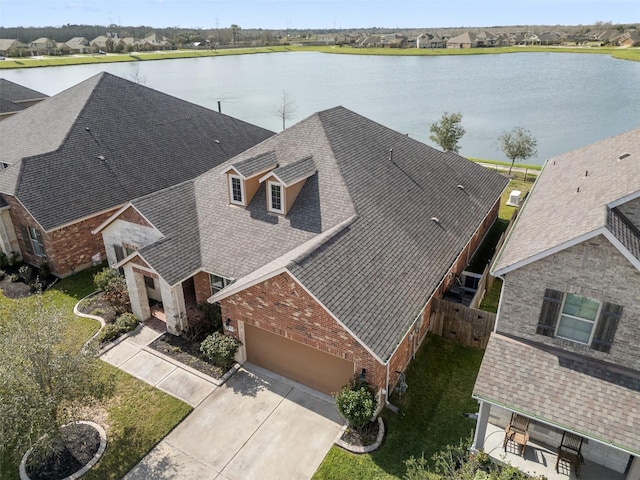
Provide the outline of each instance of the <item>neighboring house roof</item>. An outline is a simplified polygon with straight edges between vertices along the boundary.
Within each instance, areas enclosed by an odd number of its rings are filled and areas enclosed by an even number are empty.
[[[628,132],[606,139],[548,160],[538,178],[532,192],[523,205],[509,236],[492,267],[492,274],[500,275],[514,269],[600,233],[607,227],[607,211],[610,204],[640,191],[640,127]],[[542,228],[546,234],[539,235]]]
[[[26,106],[15,103],[0,96],[0,114],[10,113],[14,113],[18,112],[27,108]]]
[[[193,180],[199,232],[189,234],[187,243],[180,246],[181,225],[148,212],[159,212],[177,196],[174,188],[131,203],[167,237],[139,251],[143,258],[172,285],[194,274],[195,258],[200,255],[200,265],[203,270],[239,280],[232,287],[241,288],[258,270],[268,274],[283,266],[381,359],[387,359],[505,188],[508,179],[452,153],[439,151],[341,107],[337,107],[314,115]],[[286,217],[268,215],[264,183],[246,208],[230,206],[225,172],[232,166],[262,156],[275,155],[280,170],[288,180],[309,176]],[[171,209],[172,216],[191,222],[190,203],[184,202],[180,211]],[[199,248],[192,242],[199,236]]]
[[[452,45],[460,45],[467,44],[471,45],[477,43],[477,37],[475,33],[469,32],[465,32],[457,36],[451,38],[447,40],[447,44]]]
[[[19,102],[28,101],[46,98],[49,96],[40,92],[39,92],[2,78],[0,78],[0,99],[7,100],[11,102]]]
[[[79,50],[81,51],[89,47],[89,43],[86,38],[82,37],[74,37],[63,44],[70,48],[68,49],[75,50]]]
[[[504,406],[535,419],[617,447],[637,456],[640,451],[640,373],[593,359],[579,356],[563,350],[536,344],[529,344],[492,332],[474,388],[474,397],[499,406]]]
[[[271,136],[272,132],[106,73],[101,73],[0,123],[0,138],[11,140],[0,142],[0,161],[11,164],[0,176],[0,192],[16,196],[41,226],[47,231],[122,204],[130,200],[193,178]]]
[[[12,48],[26,47],[26,45],[16,39],[0,39],[0,51],[6,52]]]

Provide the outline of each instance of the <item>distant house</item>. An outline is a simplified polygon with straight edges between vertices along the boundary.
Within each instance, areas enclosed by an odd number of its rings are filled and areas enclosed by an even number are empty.
[[[41,37],[29,43],[29,48],[33,55],[51,55],[57,47],[56,41],[45,37]]]
[[[66,47],[69,51],[69,53],[74,54],[84,54],[89,53],[90,46],[89,42],[86,38],[82,37],[74,37],[69,40],[60,46],[60,48]]]
[[[17,250],[10,239],[0,239],[0,244],[18,254],[35,267],[47,261],[54,275],[64,277],[105,258],[103,240],[90,233],[115,211],[132,199],[189,180],[273,135],[270,131],[106,73],[101,73],[0,122],[0,162],[7,166],[0,174],[0,193],[9,213],[18,244]]]
[[[624,33],[614,38],[612,42],[618,46],[623,47],[635,47],[640,46],[640,33],[636,30],[629,30]]]
[[[110,36],[99,36],[90,41],[91,53],[98,53],[99,51],[108,52],[113,52],[115,43],[114,39]]]
[[[5,56],[9,56],[14,53],[21,54],[19,53],[27,50],[28,46],[16,39],[0,39],[0,55]]]
[[[384,34],[370,35],[366,37],[359,42],[358,46],[364,48],[404,48],[407,42],[407,37],[403,35],[393,33],[391,34]]]
[[[474,48],[478,47],[478,42],[476,33],[470,32],[465,32],[449,39],[448,39],[446,44],[447,48]]]
[[[143,49],[147,51],[160,50],[170,49],[172,45],[166,38],[156,33],[149,33],[141,42]]]
[[[124,269],[134,314],[142,321],[157,313],[166,323],[167,331],[177,335],[190,325],[199,303],[220,302],[225,332],[243,341],[238,357],[329,394],[337,391],[356,374],[367,378],[384,401],[421,343],[429,327],[431,300],[441,296],[464,268],[496,218],[501,194],[508,179],[452,153],[439,151],[339,106],[317,113],[194,179],[128,202],[95,231],[103,236],[109,264]]]
[[[416,48],[428,48],[432,49],[437,48],[446,48],[447,44],[445,39],[437,35],[432,34],[428,33],[423,33],[418,36],[416,40]]]
[[[495,47],[497,40],[498,36],[488,32],[484,31],[476,34],[476,41],[478,47]]]
[[[143,41],[135,39],[134,37],[125,37],[120,39],[116,39],[115,44],[113,48],[119,51],[136,51],[140,50],[140,47],[143,43]]]
[[[526,200],[505,243],[491,268],[491,273],[503,280],[498,316],[472,394],[481,403],[474,443],[476,449],[483,449],[490,424],[497,426],[501,433],[513,412],[530,419],[528,432],[532,441],[553,447],[546,460],[551,462],[565,431],[583,437],[582,454],[586,462],[582,469],[585,474],[594,463],[608,468],[612,474],[601,473],[597,478],[640,478],[640,307],[640,127],[548,160]]]
[[[28,88],[5,79],[0,78],[0,120],[3,120],[9,116],[19,112],[49,97],[47,95]],[[8,142],[10,140],[4,140]]]

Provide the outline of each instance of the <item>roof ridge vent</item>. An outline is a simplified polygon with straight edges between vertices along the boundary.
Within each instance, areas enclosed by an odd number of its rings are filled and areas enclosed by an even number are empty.
[[[622,160],[632,155],[626,151],[625,153],[623,153],[618,156],[618,160]]]

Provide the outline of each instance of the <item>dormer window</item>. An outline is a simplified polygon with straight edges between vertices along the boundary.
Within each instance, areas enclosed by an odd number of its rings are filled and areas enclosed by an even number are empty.
[[[268,181],[268,189],[269,193],[268,198],[268,210],[275,213],[284,214],[283,201],[283,196],[282,185],[276,182]]]
[[[230,197],[230,203],[242,206],[244,206],[244,183],[242,178],[237,175],[229,174],[228,177],[229,181]]]

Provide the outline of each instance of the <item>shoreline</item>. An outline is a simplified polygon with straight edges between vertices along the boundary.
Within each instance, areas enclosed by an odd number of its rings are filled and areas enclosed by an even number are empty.
[[[175,50],[148,52],[138,52],[127,54],[113,54],[99,55],[93,54],[66,56],[53,56],[10,58],[0,61],[0,70],[8,69],[35,68],[92,64],[163,60],[189,58],[214,57],[232,55],[246,55],[272,53],[299,52],[307,52],[312,51],[322,53],[347,55],[412,56],[475,55],[522,53],[568,53],[609,55],[615,59],[633,61],[640,61],[640,48],[608,47],[498,47],[463,49],[416,49],[355,48],[347,46],[275,46],[271,47],[233,48],[214,50]]]

